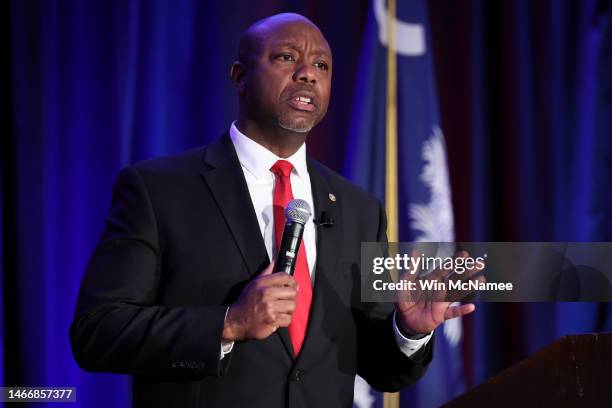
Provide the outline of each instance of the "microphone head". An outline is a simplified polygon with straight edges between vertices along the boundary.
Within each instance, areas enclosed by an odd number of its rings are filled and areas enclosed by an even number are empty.
[[[312,214],[311,209],[309,205],[305,200],[299,199],[294,199],[288,203],[285,210],[285,214],[287,221],[293,222],[297,222],[301,224],[305,225],[310,218]]]

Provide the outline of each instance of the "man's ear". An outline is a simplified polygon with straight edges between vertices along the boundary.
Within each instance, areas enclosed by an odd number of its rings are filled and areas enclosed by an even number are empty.
[[[246,67],[244,63],[237,60],[232,63],[230,74],[231,78],[235,85],[239,93],[243,92],[245,87]]]

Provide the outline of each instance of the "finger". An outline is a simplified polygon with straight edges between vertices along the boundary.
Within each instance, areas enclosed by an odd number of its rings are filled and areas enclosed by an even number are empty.
[[[481,272],[483,268],[479,268],[475,266],[471,268],[466,268],[464,272],[460,273],[457,272],[452,275],[455,278],[465,280],[469,279],[475,275]]]
[[[273,260],[260,274],[260,276],[265,276],[273,274],[275,262]]]
[[[445,311],[444,318],[446,320],[466,315],[475,311],[475,304],[471,303],[463,304],[464,305],[450,307]]]
[[[297,291],[295,288],[288,286],[269,286],[264,289],[263,301],[275,302],[281,300],[295,301],[297,295]]]
[[[424,277],[435,280],[446,279],[451,276],[456,274],[461,275],[455,272],[453,267],[449,268],[445,259],[437,268],[429,273],[425,274]],[[464,258],[468,256],[468,253],[465,251],[459,251],[452,257],[455,261],[459,258]]]
[[[465,258],[469,256],[469,252],[465,250],[460,250],[455,254],[455,258]]]
[[[454,272],[454,269],[443,268],[439,268],[434,271],[431,274],[427,275],[433,278],[445,278],[452,274],[462,275]],[[469,256],[469,252],[463,250],[462,251],[458,251],[453,257],[456,263],[456,260],[461,258],[465,258]]]
[[[479,275],[481,276],[475,277],[477,278],[469,279],[474,281],[478,284],[487,282],[486,281],[486,277],[483,275]],[[462,281],[464,280],[463,278]]]
[[[448,294],[448,300],[451,301],[464,301],[464,302],[472,300],[477,296],[477,291],[469,289],[464,290],[460,290],[454,291]],[[486,277],[482,275],[475,278],[471,279],[476,282],[477,285],[479,285],[486,282]],[[465,281],[467,279],[458,279],[461,281]]]
[[[297,284],[296,280],[290,275],[281,271],[280,273],[275,273],[259,277],[261,284],[267,286],[283,286],[287,287],[296,288]]]
[[[461,278],[466,278],[468,274],[469,268],[465,268],[462,272],[455,272],[455,268],[450,270],[451,271],[445,270],[446,274],[442,276],[444,276],[444,278],[448,278],[452,276],[457,276]],[[456,253],[453,257],[455,261],[455,262],[459,259],[464,259],[468,257],[469,257],[469,253],[465,250],[461,250]]]
[[[293,300],[279,300],[274,302],[273,306],[275,311],[279,313],[280,314],[288,314],[290,315],[295,311],[296,307],[296,302]]]
[[[485,269],[486,265],[485,266],[484,262],[482,266],[475,264],[472,266],[466,269],[464,273],[460,274],[460,278],[466,280],[464,279],[469,279],[474,276],[480,273]]]
[[[420,268],[413,268],[413,265],[410,266],[412,267],[408,270],[411,274],[411,275],[415,276],[419,275],[421,271]],[[412,249],[410,253],[410,257],[414,259],[419,257],[419,254],[417,250],[416,249]]]
[[[290,324],[292,320],[292,316],[291,314],[281,313],[282,314],[278,314],[275,324],[279,327],[288,327]]]
[[[265,337],[268,337],[273,334],[278,330],[279,326],[280,325],[274,324],[269,326],[269,330],[270,332],[268,336]]]
[[[485,267],[485,265],[480,266],[476,264],[472,266],[468,267],[466,266],[465,270],[461,273],[457,272],[452,273],[446,278],[450,281],[454,281],[465,282],[470,280],[474,280],[478,283],[482,283],[486,281],[484,273],[479,276],[475,278],[473,277],[482,272]],[[457,291],[460,297],[467,295],[472,293],[472,291]],[[449,298],[449,300],[458,300],[458,298],[452,299]],[[462,251],[466,254],[468,252]],[[465,292],[465,295],[461,294]]]

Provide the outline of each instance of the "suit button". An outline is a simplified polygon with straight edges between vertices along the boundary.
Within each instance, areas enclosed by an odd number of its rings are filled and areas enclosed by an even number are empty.
[[[291,380],[295,382],[299,382],[301,378],[302,372],[301,370],[297,369],[293,371],[290,376]]]

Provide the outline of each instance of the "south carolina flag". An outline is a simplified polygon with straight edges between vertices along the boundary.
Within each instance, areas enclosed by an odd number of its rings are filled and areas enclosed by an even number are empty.
[[[374,0],[370,9],[363,43],[358,84],[349,139],[350,150],[345,168],[346,176],[372,193],[385,203],[389,222],[388,233],[390,241],[450,242],[454,240],[453,215],[444,137],[439,121],[432,52],[427,19],[426,0],[389,0]],[[445,322],[435,337],[435,356],[426,374],[416,385],[397,396],[383,396],[373,390],[359,377],[356,382],[355,405],[360,408],[382,406],[396,406],[403,405],[413,407],[436,407],[463,392],[464,388],[461,348],[462,328],[460,318]]]

